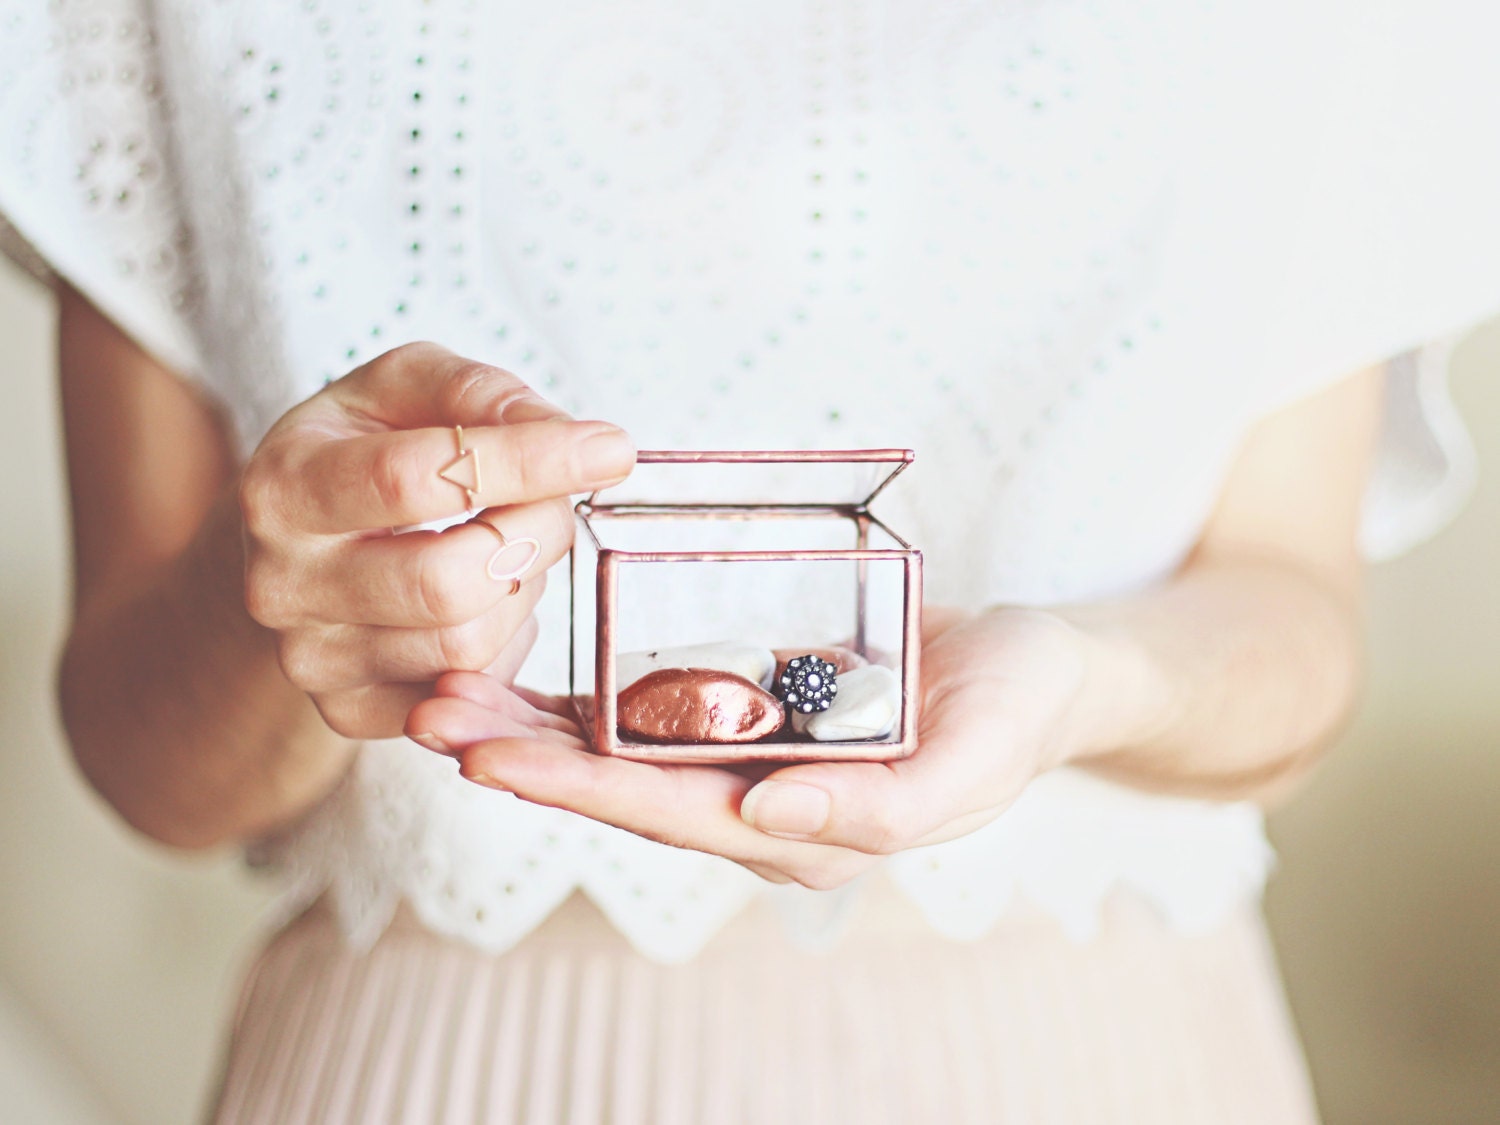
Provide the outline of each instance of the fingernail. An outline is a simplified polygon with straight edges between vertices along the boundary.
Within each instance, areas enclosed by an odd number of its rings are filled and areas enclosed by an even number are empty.
[[[453,756],[454,751],[448,744],[431,733],[425,732],[417,734],[410,735],[411,740],[429,750],[442,755]]]
[[[510,791],[507,787],[499,782],[493,776],[483,773],[473,773],[464,775],[471,782],[499,791],[506,792]]]
[[[634,462],[635,452],[634,442],[625,431],[609,424],[600,424],[604,427],[582,441],[578,450],[578,470],[587,487],[600,487],[617,482],[629,474]]]
[[[793,835],[811,835],[822,829],[827,822],[830,810],[830,797],[824,790],[800,783],[765,781],[752,788],[743,800],[740,811],[743,820],[752,827],[767,833]]]

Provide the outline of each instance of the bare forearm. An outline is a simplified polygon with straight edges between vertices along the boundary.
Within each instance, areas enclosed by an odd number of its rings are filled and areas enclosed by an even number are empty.
[[[347,767],[352,744],[330,732],[305,694],[290,684],[280,672],[273,635],[252,621],[244,609],[239,511],[232,490],[219,499],[188,548],[114,596],[80,607],[60,666],[59,687],[63,718],[81,768],[101,794],[137,829],[163,842],[191,848],[250,837],[287,821],[327,791]]]
[[[1063,611],[1063,616],[1085,631],[1095,654],[1083,693],[1086,714],[1074,761],[1139,787],[1219,798],[1270,797],[1287,781],[1303,771],[1337,733],[1353,707],[1360,678],[1360,617],[1356,601],[1339,582],[1277,557],[1232,556],[1196,561],[1163,588],[1118,602]]]

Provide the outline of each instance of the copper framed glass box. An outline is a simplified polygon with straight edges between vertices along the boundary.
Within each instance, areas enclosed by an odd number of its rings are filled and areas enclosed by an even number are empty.
[[[922,590],[922,554],[871,512],[871,503],[915,457],[909,449],[842,451],[641,451],[634,474],[620,486],[593,494],[576,505],[575,543],[570,557],[571,596],[570,691],[578,720],[597,753],[648,761],[715,762],[815,760],[891,760],[909,755],[916,747]],[[620,693],[630,686],[622,667],[636,667],[644,656],[749,645],[776,652],[775,677],[796,673],[797,654],[852,650],[851,662],[890,670],[859,681],[888,684],[887,728],[862,738],[838,734],[860,727],[834,724],[811,736],[793,702],[780,729],[754,742],[666,741],[635,736],[620,726]],[[840,666],[846,704],[853,708],[856,686]],[[770,671],[761,686],[775,689]],[[691,658],[672,667],[695,667]]]

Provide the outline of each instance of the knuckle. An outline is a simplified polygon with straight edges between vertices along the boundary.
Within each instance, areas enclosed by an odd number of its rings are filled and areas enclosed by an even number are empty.
[[[289,624],[292,617],[285,593],[286,587],[276,572],[278,568],[262,557],[254,556],[247,561],[245,573],[244,599],[247,612],[253,620],[264,627],[274,629]]]
[[[462,585],[454,580],[452,567],[446,564],[441,552],[434,550],[423,550],[417,557],[413,582],[418,609],[429,622],[440,627],[453,627],[463,624],[471,615]]]
[[[355,373],[372,381],[380,381],[409,377],[411,372],[433,366],[451,355],[442,345],[430,340],[419,340],[405,343],[389,349],[355,369]]]
[[[324,722],[333,732],[346,738],[355,739],[370,737],[366,728],[365,709],[359,703],[358,697],[349,693],[333,693],[324,695],[312,695],[312,699]]]
[[[499,647],[488,634],[483,621],[478,620],[439,630],[436,635],[439,649],[445,670],[464,671],[481,671],[491,663],[499,653]]]
[[[892,808],[883,807],[876,810],[866,818],[864,829],[865,841],[860,850],[873,855],[892,855],[909,847],[910,835],[904,818]]]
[[[415,362],[428,361],[448,354],[447,350],[432,340],[418,340],[405,343],[390,349],[375,361],[392,360],[399,362]]]
[[[802,865],[789,872],[793,881],[808,889],[821,891],[834,890],[846,884],[863,871],[865,865],[833,860],[821,860],[815,863]]]
[[[800,870],[793,876],[793,881],[806,889],[818,891],[827,891],[837,889],[844,884],[844,880],[834,878],[829,872],[819,869],[814,871],[806,871]]]
[[[283,674],[289,682],[305,691],[312,692],[324,686],[328,659],[325,648],[311,630],[296,630],[282,634],[278,641],[278,659]]]
[[[242,472],[238,489],[238,500],[243,526],[253,538],[262,538],[274,524],[277,507],[277,489],[274,471],[263,458],[257,457],[249,462]]]
[[[795,882],[790,877],[777,869],[748,861],[741,861],[741,865],[751,872],[767,882],[778,885],[787,885]]]
[[[504,423],[515,406],[540,405],[543,400],[530,386],[511,374],[499,369],[494,369],[498,377],[491,380],[487,390],[486,414],[492,423]]]
[[[418,477],[420,468],[412,451],[405,443],[386,445],[373,457],[370,467],[370,485],[377,501],[385,511],[403,512],[408,509],[415,490],[414,482]]]
[[[413,702],[403,694],[398,685],[378,685],[370,687],[309,694],[328,727],[340,736],[356,740],[391,738],[400,734],[406,712]]]
[[[576,529],[576,519],[572,504],[568,498],[560,498],[544,504],[546,525],[539,536],[544,543],[556,542],[561,550],[566,550],[572,546]]]
[[[446,374],[441,393],[441,406],[451,417],[464,418],[476,416],[476,406],[491,407],[498,396],[511,394],[517,389],[524,391],[526,387],[518,378],[499,368],[470,359],[457,359]]]
[[[495,425],[560,416],[562,412],[552,405],[529,384],[512,372],[496,366],[441,350],[428,359],[427,366],[435,379],[434,405],[453,419],[478,425]]]

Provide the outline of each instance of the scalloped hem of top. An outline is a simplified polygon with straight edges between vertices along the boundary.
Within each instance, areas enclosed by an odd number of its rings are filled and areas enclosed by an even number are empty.
[[[662,964],[682,963],[696,956],[757,899],[766,898],[774,905],[783,936],[794,946],[810,952],[834,952],[856,929],[866,936],[874,929],[895,943],[930,937],[961,943],[977,941],[1012,923],[1034,929],[1041,921],[1055,925],[1059,940],[1085,945],[1095,939],[1111,902],[1124,896],[1149,908],[1168,930],[1186,936],[1211,933],[1248,907],[1257,907],[1275,859],[1268,847],[1259,864],[1248,866],[1207,893],[1184,897],[1179,886],[1168,895],[1148,881],[1121,874],[1066,902],[1030,890],[1020,878],[961,913],[935,901],[930,889],[883,865],[836,891],[811,891],[798,886],[750,885],[708,920],[698,919],[665,942],[645,935],[585,885],[574,882],[543,909],[529,910],[500,932],[476,920],[398,892],[367,897],[346,895],[333,880],[289,886],[273,905],[267,921],[276,931],[310,910],[328,910],[348,947],[367,951],[389,928],[418,927],[499,957],[536,932],[577,896],[587,899],[624,943],[645,959]]]

